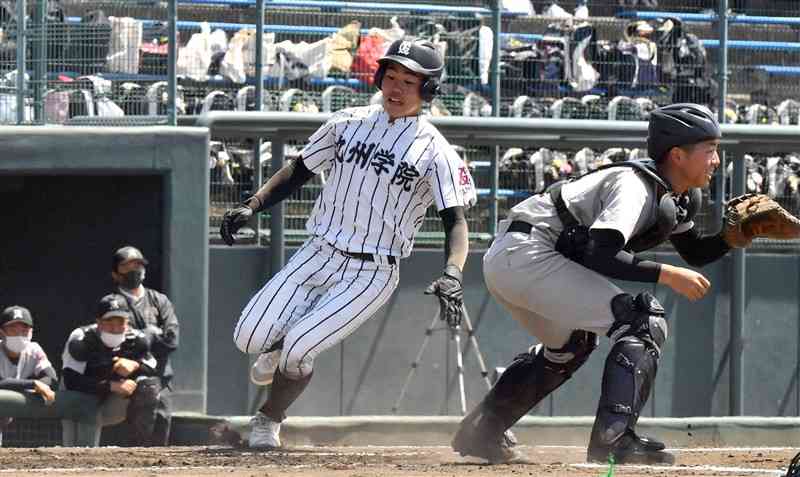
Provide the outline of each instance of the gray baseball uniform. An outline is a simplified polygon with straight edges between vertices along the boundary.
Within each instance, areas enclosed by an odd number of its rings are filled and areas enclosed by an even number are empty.
[[[549,194],[538,194],[520,203],[511,210],[507,219],[500,222],[497,237],[484,257],[484,276],[489,291],[527,331],[538,338],[547,348],[560,348],[566,343],[572,331],[578,329],[604,334],[614,321],[610,305],[612,297],[624,292],[607,278],[565,257],[555,250],[555,244],[563,227]],[[615,229],[622,233],[626,241],[655,224],[657,214],[653,182],[631,168],[615,167],[593,173],[563,186],[562,197],[569,210],[580,222],[596,229]],[[505,232],[510,223],[518,220],[533,224],[530,235],[517,232]],[[685,232],[694,225],[690,222],[678,224],[673,234]]]

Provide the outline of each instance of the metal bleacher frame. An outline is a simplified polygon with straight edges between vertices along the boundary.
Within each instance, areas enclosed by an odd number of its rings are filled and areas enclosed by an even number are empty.
[[[715,23],[720,19],[716,13],[693,13],[662,11],[624,11],[617,14],[617,18],[636,20],[654,20],[666,18],[676,18],[684,22],[701,23]],[[728,46],[729,50],[743,50],[800,52],[800,42],[757,41],[751,40],[728,40]],[[765,25],[784,25],[794,27],[800,27],[800,17],[770,16],[738,14],[732,14],[726,20],[730,24]],[[760,64],[749,68],[753,70],[758,70],[770,75],[785,76],[800,76],[800,67],[794,66]],[[705,48],[720,48],[720,40],[706,39],[701,41]]]
[[[267,0],[267,8],[292,9],[304,8],[328,11],[374,11],[407,12],[415,14],[441,13],[470,16],[487,16],[492,14],[489,8],[419,4],[306,0]],[[692,13],[661,11],[626,11],[617,13],[617,18],[651,20],[672,17],[688,22],[714,22],[717,18],[716,14]],[[755,41],[749,40],[730,40],[727,47],[732,50],[777,51],[800,52],[800,42]],[[336,27],[286,25],[264,25],[264,33],[297,34],[327,36],[339,31]],[[800,26],[800,18],[738,15],[732,15],[728,22],[747,24],[778,24]],[[309,79],[309,85],[323,87],[336,85],[354,88],[365,87],[366,83],[354,78],[328,77]],[[255,7],[255,0],[177,0],[180,5],[213,5],[237,7]],[[754,66],[750,69],[781,76],[800,76],[800,67],[763,64]],[[163,81],[167,76],[134,74],[100,73],[103,78],[115,81]],[[220,29],[227,32],[255,28],[255,24],[225,22],[207,22],[212,29]],[[541,40],[545,34],[500,32],[500,36],[503,40],[512,38],[532,42]],[[178,31],[199,30],[202,22],[177,20]],[[233,84],[233,82],[209,76],[208,86],[224,86]],[[720,42],[715,39],[702,39],[701,44],[707,48],[719,48]],[[163,21],[142,19],[145,29],[161,26]],[[265,85],[273,86],[281,83],[281,78],[264,78]],[[661,94],[657,91],[638,91],[634,93],[639,96],[651,96]],[[77,24],[81,22],[81,17],[68,17],[66,21]],[[504,11],[502,16],[515,17],[515,13]],[[600,89],[588,92],[592,94],[604,94]],[[254,84],[254,78],[248,78],[245,84]],[[370,29],[362,27],[361,34],[367,34]],[[632,92],[622,91],[628,95]]]
[[[685,22],[707,22],[712,23],[718,21],[718,16],[714,14],[693,13],[660,11],[625,11],[617,14],[618,18],[645,20],[652,20],[669,17],[677,18]],[[733,24],[752,24],[775,25],[785,25],[800,26],[800,17],[782,17],[760,16],[753,16],[741,14],[731,14],[728,18],[728,23]]]
[[[419,15],[434,13],[469,16],[489,16],[493,13],[488,8],[422,4],[304,0],[266,0],[267,8],[296,9],[300,8],[319,9],[326,11],[361,11],[406,12]],[[281,25],[265,25],[263,31],[267,33],[317,35],[324,36],[331,35],[340,30],[336,27]],[[345,86],[353,88],[368,86],[356,78],[309,78],[309,83],[313,86]],[[189,5],[213,5],[239,7],[255,7],[255,0],[178,0],[178,4]],[[114,81],[159,81],[167,79],[165,75],[121,74],[117,73],[99,73],[98,76]],[[208,22],[211,29],[220,29],[227,32],[256,28],[255,24],[227,22]],[[203,22],[178,20],[175,25],[179,31],[198,30]],[[164,22],[160,20],[138,19],[146,29],[162,26]],[[209,76],[208,81],[209,86],[222,86],[233,83]],[[281,82],[281,78],[264,78],[265,85],[275,85]],[[77,24],[81,23],[81,17],[72,16],[66,18],[67,23]],[[516,16],[516,13],[504,11],[503,16]],[[365,35],[369,33],[369,28],[362,28],[360,34]],[[244,84],[254,84],[254,78],[248,78]]]
[[[439,13],[466,15],[491,15],[491,10],[487,8],[475,7],[462,7],[458,6],[405,3],[357,2],[341,1],[299,0],[266,0],[265,5],[270,8],[318,8],[330,11],[343,10],[370,10],[394,12],[409,12],[418,14]],[[234,6],[255,6],[255,0],[178,0],[179,4],[225,5]],[[503,15],[512,16],[516,14],[504,11]]]

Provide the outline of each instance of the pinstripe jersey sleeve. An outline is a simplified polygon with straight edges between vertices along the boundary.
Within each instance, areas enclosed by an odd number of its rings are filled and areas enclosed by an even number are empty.
[[[316,175],[331,168],[337,152],[337,126],[344,123],[347,119],[351,117],[351,113],[345,109],[336,113],[310,137],[307,144],[301,152],[301,156],[306,167]]]
[[[433,171],[428,177],[438,211],[452,207],[461,206],[468,208],[476,203],[476,193],[473,179],[466,164],[454,149],[443,137],[439,136],[435,141]]]

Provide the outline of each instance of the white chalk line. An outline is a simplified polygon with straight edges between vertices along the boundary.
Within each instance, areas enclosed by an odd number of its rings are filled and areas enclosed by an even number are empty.
[[[640,470],[668,471],[677,473],[683,471],[710,473],[749,474],[758,475],[783,476],[786,471],[737,467],[732,467],[705,465],[689,466],[664,465],[660,466],[650,465],[626,465],[616,466],[621,469]],[[609,464],[594,464],[584,463],[582,464],[568,464],[572,467],[592,469],[607,469]]]
[[[670,452],[687,453],[698,452],[749,452],[764,451],[768,452],[787,451],[798,451],[800,448],[796,447],[694,447],[692,448],[667,448],[666,450]],[[552,445],[539,445],[530,447],[534,448],[555,449],[566,449],[585,450],[587,446],[574,446]]]
[[[150,471],[155,472],[178,471],[195,471],[207,469],[210,470],[229,470],[233,467],[227,466],[173,466],[165,467],[153,465],[155,466],[123,467],[72,467],[58,468],[58,467],[26,469],[0,469],[0,474],[15,473],[37,473],[52,472],[67,473],[96,472],[145,472]],[[277,465],[264,464],[259,466],[260,468],[277,467]]]

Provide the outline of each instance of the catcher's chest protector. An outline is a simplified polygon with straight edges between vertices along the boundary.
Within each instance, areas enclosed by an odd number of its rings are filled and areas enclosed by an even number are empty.
[[[701,205],[702,193],[699,188],[691,189],[677,197],[672,192],[671,186],[656,173],[654,160],[637,160],[635,161],[627,161],[606,165],[575,179],[579,179],[595,172],[613,167],[628,167],[636,170],[652,182],[658,204],[656,220],[654,225],[632,237],[625,246],[625,250],[636,252],[641,252],[655,247],[667,240],[679,223],[686,223],[693,219]],[[563,200],[558,189],[556,198],[563,206]],[[560,208],[556,205],[560,214],[564,211],[569,212],[565,206]],[[564,183],[556,183],[550,188],[561,187]],[[571,223],[578,223],[574,216]]]

